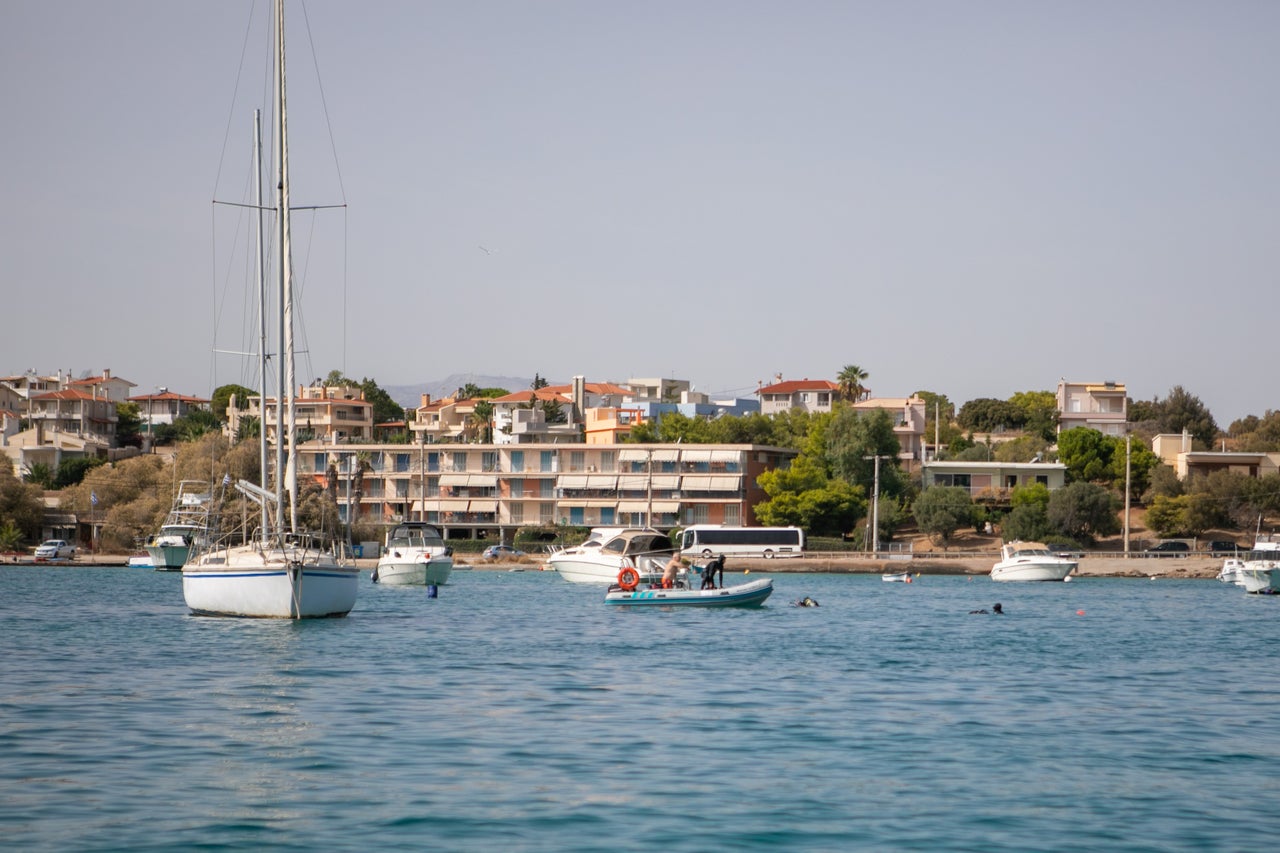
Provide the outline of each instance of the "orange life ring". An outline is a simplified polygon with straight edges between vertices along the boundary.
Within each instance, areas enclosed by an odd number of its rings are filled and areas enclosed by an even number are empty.
[[[635,590],[639,582],[639,575],[636,569],[628,567],[621,570],[617,578],[619,586],[626,591],[631,591]]]

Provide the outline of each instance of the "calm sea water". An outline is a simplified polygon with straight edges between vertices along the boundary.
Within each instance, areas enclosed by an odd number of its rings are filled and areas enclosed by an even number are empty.
[[[876,576],[775,575],[775,594],[763,610],[632,611],[604,607],[601,588],[567,583],[551,573],[461,572],[431,600],[424,591],[363,584],[356,608],[346,619],[297,622],[197,618],[186,614],[178,575],[126,569],[3,567],[0,578],[0,847],[17,850],[977,850],[1269,850],[1280,844],[1280,597],[1253,597],[1214,581],[1083,579],[1067,584],[996,585],[985,578],[926,577],[910,585],[882,583]],[[999,601],[1008,615],[970,615]],[[806,595],[819,600],[818,609],[789,606]]]

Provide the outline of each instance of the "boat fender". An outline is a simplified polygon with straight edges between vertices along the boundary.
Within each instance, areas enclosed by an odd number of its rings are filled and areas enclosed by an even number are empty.
[[[639,580],[639,575],[636,569],[630,567],[626,567],[620,571],[617,580],[620,587],[626,591],[633,591],[638,586]]]

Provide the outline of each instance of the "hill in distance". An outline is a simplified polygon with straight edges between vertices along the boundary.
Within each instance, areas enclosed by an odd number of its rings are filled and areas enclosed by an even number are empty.
[[[449,396],[470,382],[481,388],[504,388],[511,392],[531,389],[534,381],[533,377],[507,377],[466,374],[453,374],[443,379],[410,385],[391,385],[381,386],[398,405],[408,408],[416,408],[421,404],[421,394],[430,394],[432,401]],[[554,385],[563,383],[548,379],[548,383]]]

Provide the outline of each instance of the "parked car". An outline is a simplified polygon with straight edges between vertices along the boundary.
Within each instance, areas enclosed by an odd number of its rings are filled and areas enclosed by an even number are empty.
[[[492,559],[516,557],[524,556],[524,552],[508,545],[492,545],[485,549],[482,556],[486,559]]]
[[[1157,557],[1171,557],[1188,556],[1190,548],[1186,542],[1170,540],[1159,543],[1146,549],[1146,553],[1150,556]]]
[[[1047,549],[1055,556],[1066,558],[1080,559],[1085,556],[1084,551],[1076,546],[1069,543],[1057,543],[1051,542],[1046,544]]]
[[[56,559],[73,558],[77,547],[64,540],[55,540],[51,539],[44,542],[35,549],[35,557],[39,559]]]
[[[1240,546],[1236,542],[1228,540],[1213,540],[1204,544],[1204,550],[1210,552],[1211,556],[1217,557],[1222,556],[1233,556],[1240,550]]]

